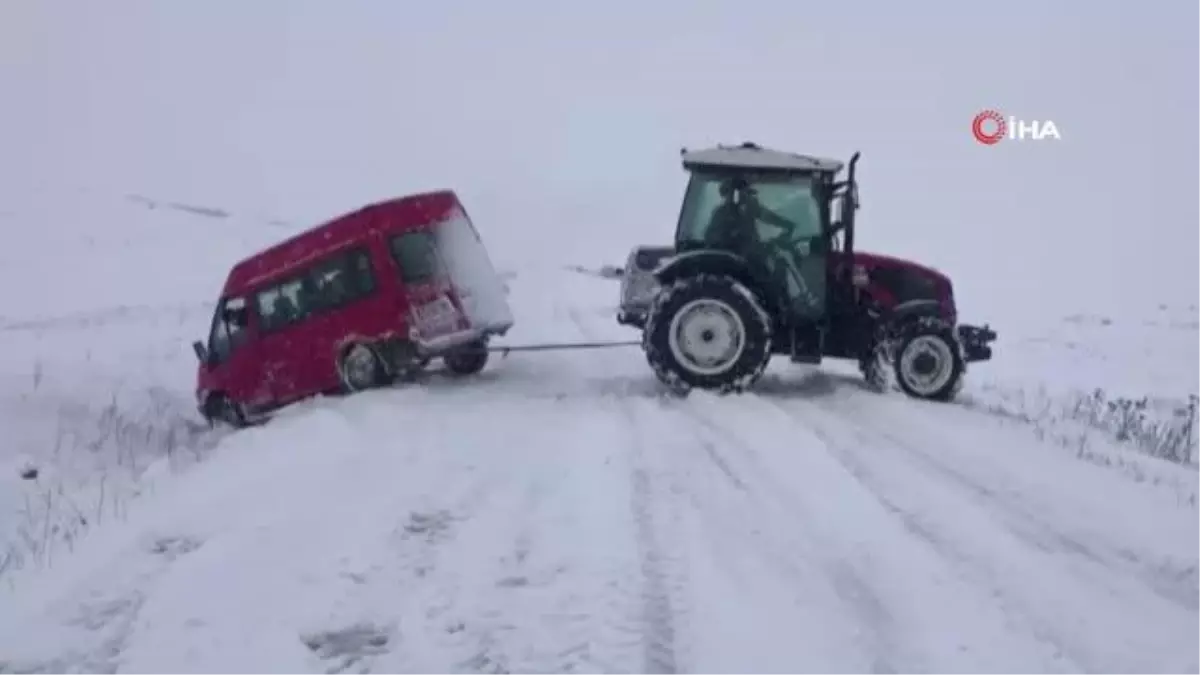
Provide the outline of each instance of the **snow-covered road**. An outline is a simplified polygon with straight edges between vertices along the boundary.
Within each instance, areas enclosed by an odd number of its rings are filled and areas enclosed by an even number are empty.
[[[266,426],[231,435],[214,458],[139,499],[126,521],[108,523],[50,569],[28,577],[0,603],[0,671],[376,672],[1197,671],[1197,511],[1172,492],[1041,443],[1028,429],[967,406],[926,404],[870,393],[833,365],[813,372],[779,361],[753,395],[722,398],[697,393],[684,400],[662,394],[637,349],[509,356],[469,383],[432,374],[426,385],[297,405]],[[613,283],[563,273],[553,294],[514,281],[521,317],[539,316],[510,340],[629,337],[606,309]]]

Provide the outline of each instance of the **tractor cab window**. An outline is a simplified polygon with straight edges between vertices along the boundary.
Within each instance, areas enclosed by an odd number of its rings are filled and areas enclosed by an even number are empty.
[[[721,249],[742,256],[763,273],[786,300],[794,316],[817,320],[824,314],[826,263],[824,254],[826,231],[823,224],[823,212],[818,188],[809,176],[773,173],[758,175],[698,172],[693,174],[686,193],[676,239],[678,249]]]
[[[228,360],[233,351],[245,341],[248,318],[247,305],[244,297],[227,298],[219,303],[216,310],[210,332],[208,350],[211,361],[214,365],[223,363]]]
[[[708,174],[697,172],[689,183],[680,219],[677,240],[680,246],[736,248],[753,243],[791,242],[802,248],[812,239],[822,234],[821,209],[810,179],[803,176],[765,175],[741,177],[720,173]]]
[[[755,222],[759,240],[768,241],[784,236],[784,241],[805,242],[822,234],[820,206],[813,193],[811,185],[807,180],[799,181],[793,179],[759,182],[754,185],[754,194],[757,199],[759,212]]]

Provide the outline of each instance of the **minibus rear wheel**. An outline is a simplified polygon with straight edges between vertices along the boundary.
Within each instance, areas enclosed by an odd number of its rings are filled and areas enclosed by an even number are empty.
[[[358,343],[350,346],[343,352],[338,365],[339,376],[344,390],[349,393],[361,391],[381,386],[387,383],[387,371],[376,350],[365,344]]]
[[[443,356],[443,363],[451,374],[458,376],[465,376],[477,374],[483,370],[488,361],[489,354],[486,343],[480,341],[459,348]]]

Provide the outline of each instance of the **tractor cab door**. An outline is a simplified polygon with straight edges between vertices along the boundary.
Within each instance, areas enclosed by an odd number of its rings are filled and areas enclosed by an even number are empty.
[[[820,204],[813,178],[806,175],[771,173],[759,174],[695,171],[689,183],[676,235],[676,247],[680,252],[700,248],[727,250],[743,257],[762,279],[770,281],[772,293],[787,306],[780,307],[793,324],[816,323],[825,318],[827,249]]]
[[[808,180],[789,179],[756,181],[750,211],[753,216],[757,254],[753,263],[763,265],[769,278],[775,281],[777,290],[789,305],[787,309],[794,323],[818,323],[826,316],[827,248],[820,205]]]

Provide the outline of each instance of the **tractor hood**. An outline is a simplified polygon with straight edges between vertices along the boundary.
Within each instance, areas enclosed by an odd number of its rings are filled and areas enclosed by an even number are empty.
[[[868,269],[884,267],[893,268],[904,268],[913,270],[928,276],[934,277],[948,283],[949,277],[937,269],[909,260],[888,255],[868,252],[859,250],[852,254],[855,262],[862,265]],[[833,261],[839,262],[845,258],[844,254],[840,252],[833,252],[829,255]]]

